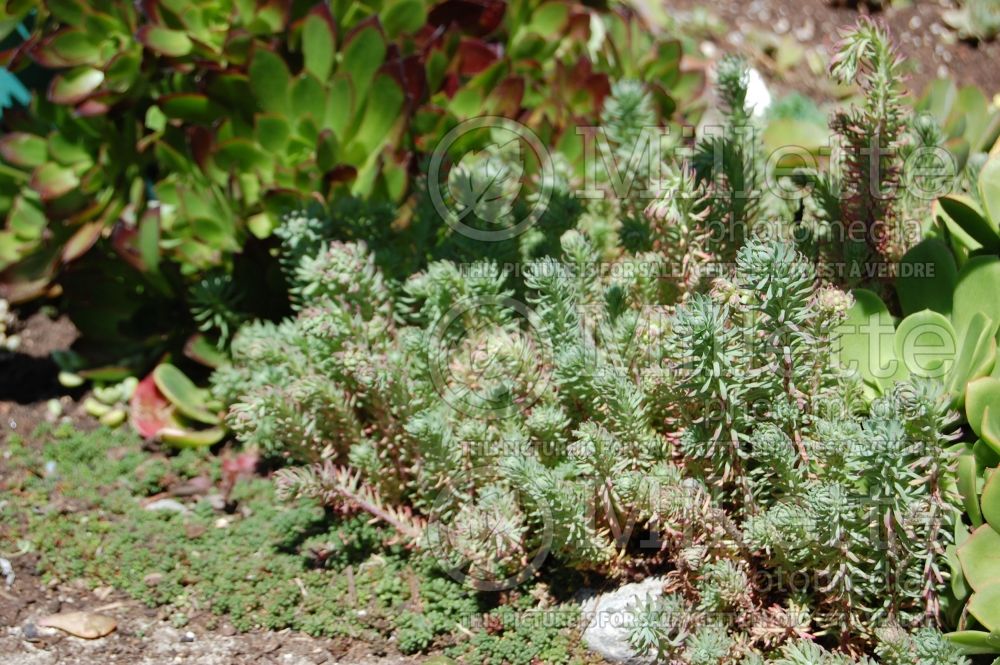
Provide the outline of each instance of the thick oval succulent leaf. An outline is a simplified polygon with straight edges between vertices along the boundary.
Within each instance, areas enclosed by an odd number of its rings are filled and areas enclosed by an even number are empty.
[[[157,102],[164,115],[169,118],[177,119],[198,124],[210,124],[219,118],[225,111],[221,106],[204,95],[197,93],[177,93],[160,97]]]
[[[302,28],[302,48],[305,69],[321,81],[325,81],[332,75],[336,54],[336,37],[332,19],[324,4],[321,11],[314,10],[309,13],[303,21]]]
[[[853,293],[855,300],[844,323],[838,328],[841,335],[840,363],[850,372],[856,373],[870,386],[879,391],[891,384],[894,375],[901,370],[893,349],[894,329],[892,318],[883,302],[874,292],[863,289],[855,289]]]
[[[400,0],[387,6],[380,12],[380,19],[383,27],[389,37],[394,38],[403,33],[417,31],[426,21],[426,12],[425,3],[421,0]]]
[[[946,244],[935,238],[927,238],[910,249],[901,259],[899,276],[896,281],[896,291],[905,316],[925,309],[929,309],[948,316],[952,312],[953,293],[958,281],[958,270],[953,256]]]
[[[149,49],[157,53],[170,57],[181,57],[190,53],[193,48],[193,41],[182,31],[169,29],[158,25],[145,25],[138,30],[137,37],[140,42]]]
[[[50,162],[37,168],[33,173],[29,184],[38,194],[42,201],[48,201],[56,199],[70,192],[79,185],[79,180],[76,174],[71,170],[54,163]]]
[[[255,51],[248,71],[250,86],[259,107],[265,111],[283,113],[290,113],[290,88],[291,76],[284,60],[277,53],[261,48]]]
[[[953,194],[940,197],[938,201],[942,209],[954,223],[983,247],[990,251],[1000,250],[1000,235],[971,198]]]
[[[153,438],[166,426],[173,422],[175,408],[163,395],[157,387],[151,374],[137,384],[130,400],[129,417],[130,423],[135,431],[144,438]]]
[[[15,166],[31,168],[37,167],[45,162],[48,156],[47,142],[44,138],[32,134],[21,132],[10,132],[0,138],[0,156],[6,162]]]
[[[974,528],[983,525],[983,518],[980,508],[978,486],[978,471],[977,462],[974,454],[969,453],[959,456],[957,466],[957,484],[966,512]]]
[[[997,296],[1000,292],[1000,258],[993,255],[983,255],[970,258],[962,267],[959,273],[954,295],[952,321],[959,338],[964,338],[972,318],[980,311],[987,316],[995,323],[1000,321],[1000,300]]]
[[[994,408],[987,406],[983,411],[981,425],[981,441],[990,447],[990,449],[1000,455],[1000,409]]]
[[[221,441],[225,436],[225,430],[217,427],[202,430],[186,429],[174,427],[169,427],[160,431],[158,438],[164,442],[182,448],[188,448],[209,447]]]
[[[926,378],[944,378],[954,364],[957,346],[955,332],[949,320],[940,313],[929,310],[925,310],[906,317],[897,328],[894,337],[894,345],[896,356],[908,374]]]
[[[965,402],[966,386],[972,381],[988,375],[996,365],[997,343],[995,338],[996,324],[981,312],[977,312],[971,320],[957,352],[954,365],[945,382],[945,387],[951,398],[953,408],[963,410]]]
[[[159,391],[185,416],[199,422],[211,425],[216,425],[220,422],[219,417],[202,406],[205,396],[203,391],[197,388],[194,384],[180,369],[169,363],[162,363],[154,369],[152,376]]]
[[[967,419],[973,430],[978,436],[982,437],[984,415],[987,409],[991,408],[994,413],[1000,414],[1000,379],[992,377],[982,377],[971,382],[967,385],[965,402]]]
[[[1000,627],[1000,581],[978,590],[970,597],[967,607],[969,612],[985,627],[991,631],[997,631]]]
[[[53,103],[73,105],[82,101],[96,91],[104,80],[104,73],[100,70],[88,67],[74,70],[58,76],[52,80],[49,88],[48,97]]]
[[[965,577],[969,584],[974,590],[978,591],[994,584],[1000,583],[1000,535],[989,524],[984,524],[976,529],[965,543],[958,548],[958,555]]]
[[[104,227],[104,223],[100,220],[96,220],[80,226],[62,248],[61,257],[64,262],[68,263],[78,258],[91,249],[100,237]]]
[[[20,194],[15,197],[7,218],[8,227],[19,239],[28,240],[37,240],[42,237],[45,230],[47,221],[44,213],[38,205],[34,197]]]
[[[384,38],[380,31],[374,26],[367,26],[352,35],[344,45],[342,57],[342,69],[349,74],[357,100],[363,99],[367,96],[369,88],[376,73],[384,60],[386,52],[386,46]]]
[[[1000,475],[995,468],[987,471],[989,475],[983,488],[980,502],[982,515],[990,526],[1000,534]]]

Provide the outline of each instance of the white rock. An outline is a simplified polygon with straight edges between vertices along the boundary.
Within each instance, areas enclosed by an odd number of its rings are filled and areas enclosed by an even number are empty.
[[[163,498],[152,502],[146,505],[144,509],[151,511],[164,511],[184,513],[190,512],[188,508],[175,499]]]
[[[756,68],[750,67],[748,74],[748,85],[746,97],[746,105],[751,108],[753,116],[758,117],[762,117],[767,111],[772,103],[772,97],[762,76]]]
[[[627,584],[614,591],[597,595],[584,601],[581,607],[583,620],[587,625],[583,633],[583,639],[587,646],[611,662],[633,665],[651,665],[656,662],[655,655],[641,656],[634,651],[628,640],[629,627],[632,621],[632,613],[637,605],[645,601],[647,597],[661,597],[664,584],[664,578],[655,577],[647,579],[640,583]]]
[[[0,558],[0,575],[4,580],[5,584],[9,589],[13,584],[16,577],[15,572],[9,560],[5,558]]]

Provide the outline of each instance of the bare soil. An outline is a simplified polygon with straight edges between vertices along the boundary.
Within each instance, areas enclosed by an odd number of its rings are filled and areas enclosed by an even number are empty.
[[[46,584],[38,574],[35,554],[16,556],[17,544],[0,538],[0,557],[9,557],[15,573],[14,583],[8,588],[0,575],[0,664],[5,665],[106,665],[113,662],[134,665],[160,665],[168,663],[185,663],[201,665],[313,665],[321,663],[348,663],[360,665],[410,665],[420,661],[394,654],[391,644],[375,645],[345,640],[320,639],[288,630],[239,633],[225,619],[207,615],[194,617],[182,629],[172,625],[170,610],[147,607],[109,587],[91,590],[79,580]],[[69,347],[78,335],[70,322],[64,318],[53,319],[37,311],[19,326],[22,343],[17,353],[0,358],[0,474],[2,478],[7,439],[14,433],[31,443],[31,431],[50,418],[46,401],[56,398],[77,427],[92,428],[94,423],[80,408],[83,391],[68,391],[57,383],[58,370],[50,356],[51,352]],[[117,619],[116,631],[98,640],[86,640],[36,625],[43,616],[68,611],[97,612]],[[0,512],[5,504],[4,496],[0,493]]]
[[[955,3],[938,0],[913,0],[910,7],[893,8],[874,13],[855,3],[826,0],[715,0],[709,4],[698,0],[659,0],[666,6],[684,11],[704,6],[720,17],[731,29],[722,36],[723,47],[741,49],[747,45],[748,35],[754,30],[771,32],[779,36],[790,35],[804,47],[822,49],[828,62],[843,29],[852,26],[862,14],[873,16],[887,25],[901,55],[907,59],[912,70],[906,84],[915,95],[921,93],[929,82],[939,77],[952,77],[959,85],[976,84],[990,97],[1000,92],[1000,69],[995,65],[1000,59],[1000,39],[985,44],[958,40],[955,34],[945,23],[941,15]],[[815,80],[807,76],[793,76],[787,82],[793,87],[807,93],[815,91]]]

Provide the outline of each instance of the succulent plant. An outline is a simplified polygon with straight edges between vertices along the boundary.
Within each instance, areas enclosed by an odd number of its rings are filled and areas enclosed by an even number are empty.
[[[168,363],[161,363],[146,377],[137,383],[129,400],[129,421],[136,432],[145,438],[153,439],[175,447],[194,447],[211,446],[221,441],[226,433],[220,416],[221,404],[212,399],[207,391],[199,388],[177,367]]]
[[[27,38],[11,51],[10,67],[39,81],[27,111],[4,115],[5,134],[0,141],[0,292],[15,304],[43,294],[59,295],[84,337],[121,350],[126,359],[112,357],[93,362],[148,367],[149,359],[184,342],[194,328],[212,326],[222,339],[235,320],[195,304],[198,320],[188,315],[190,295],[206,295],[199,284],[216,274],[255,278],[242,290],[281,298],[282,279],[268,260],[269,236],[285,214],[309,205],[334,208],[347,196],[390,203],[391,215],[369,218],[376,226],[366,228],[352,220],[353,239],[408,245],[410,272],[427,264],[443,220],[426,217],[419,231],[431,240],[413,242],[411,175],[456,121],[487,114],[518,118],[545,140],[580,155],[575,124],[595,124],[613,77],[640,79],[652,95],[658,122],[690,104],[701,89],[701,73],[680,71],[681,44],[652,33],[634,13],[569,2],[481,2],[402,0],[347,6],[311,2],[282,5],[262,1],[160,0],[140,6],[126,0],[71,1],[37,0],[18,4],[3,25],[34,12]],[[90,293],[105,294],[101,317]]]
[[[1000,255],[1000,157],[993,156],[980,165],[976,174],[973,188],[969,195],[958,193],[942,196],[935,202],[934,213],[935,226],[930,232],[949,242],[958,260],[962,261],[974,254],[987,254]]]
[[[963,39],[970,39],[986,41],[992,40],[1000,31],[1000,3],[996,0],[962,0],[959,8],[946,11],[943,16],[945,22],[958,32]]]

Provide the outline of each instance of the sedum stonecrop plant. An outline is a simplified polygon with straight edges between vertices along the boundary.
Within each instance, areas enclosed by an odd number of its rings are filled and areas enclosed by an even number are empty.
[[[811,264],[789,246],[753,238],[737,253],[734,271],[674,306],[656,278],[666,270],[662,255],[620,259],[609,270],[588,236],[574,229],[561,237],[561,259],[540,258],[523,265],[524,296],[517,300],[508,275],[491,262],[437,262],[403,282],[386,279],[363,242],[328,242],[286,264],[297,297],[293,319],[245,325],[232,341],[233,361],[213,376],[215,394],[232,405],[228,422],[241,442],[292,463],[277,474],[283,495],[315,497],[344,513],[366,512],[394,527],[411,546],[435,556],[450,573],[482,591],[515,587],[552,562],[617,578],[646,565],[668,571],[663,598],[638,609],[632,636],[637,648],[683,663],[807,662],[816,635],[835,650],[890,649],[881,632],[935,625],[947,568],[943,563],[958,504],[945,475],[950,467],[947,405],[928,384],[901,384],[868,407],[853,379],[834,368],[835,342],[852,299],[834,288],[819,287]],[[310,243],[291,229],[311,226],[296,218],[280,234],[290,257]],[[905,638],[932,642],[939,633],[931,631]],[[831,652],[828,662],[853,662]]]

